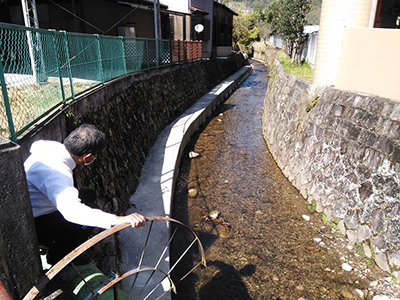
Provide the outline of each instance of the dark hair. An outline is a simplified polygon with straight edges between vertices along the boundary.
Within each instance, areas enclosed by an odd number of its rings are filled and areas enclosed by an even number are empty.
[[[106,139],[105,134],[94,126],[89,124],[83,124],[77,128],[66,137],[64,141],[64,144],[67,150],[74,155],[78,156],[82,156],[90,153],[94,155],[99,154],[106,145]]]

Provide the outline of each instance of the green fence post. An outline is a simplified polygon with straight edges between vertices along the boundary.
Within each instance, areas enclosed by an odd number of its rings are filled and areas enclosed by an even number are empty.
[[[145,38],[146,44],[146,52],[147,66],[147,70],[151,69],[150,68],[149,55],[149,51],[148,38]]]
[[[164,45],[165,41],[161,40],[160,39],[161,43],[161,54],[162,66],[165,67],[165,49]]]
[[[170,63],[168,64],[172,65],[172,47],[171,40],[167,40],[169,53],[169,61]]]
[[[57,49],[56,32],[55,30],[51,30],[53,33],[53,45],[54,51],[56,58],[58,72],[59,76],[61,92],[62,94],[62,98],[65,105],[65,94],[62,77],[60,63],[59,57],[59,53]]]
[[[75,96],[74,92],[72,76],[72,72],[71,68],[69,50],[68,43],[66,31],[62,31],[63,33],[65,49],[67,66],[68,73],[69,77],[71,92],[72,99],[75,100]]]
[[[123,62],[124,62],[123,65],[125,77],[127,74],[126,58],[125,56],[124,41],[124,37],[120,36],[122,50]]]
[[[9,129],[12,142],[16,142],[16,135],[12,117],[12,115],[9,100],[5,82],[3,67],[1,60],[0,61],[0,79],[2,90],[5,108],[8,121]]]
[[[102,64],[101,45],[100,47],[100,38],[98,34],[95,34],[97,42],[97,46],[98,58],[100,73],[102,84],[103,86],[104,84],[104,74]]]

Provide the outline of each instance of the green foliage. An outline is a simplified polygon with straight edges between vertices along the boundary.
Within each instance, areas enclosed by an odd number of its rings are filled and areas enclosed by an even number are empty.
[[[363,256],[364,256],[363,244],[360,242],[356,242],[354,246],[355,249],[357,253]]]
[[[332,227],[333,230],[337,233],[341,232],[340,231],[338,227],[334,222],[330,222],[327,217],[324,213],[321,213],[321,218],[324,224],[329,226]]]
[[[278,28],[280,16],[279,9],[279,2],[277,1],[273,1],[268,7],[266,14],[266,21],[270,24],[272,29],[273,29],[273,34],[278,34]]]
[[[258,27],[255,27],[249,31],[248,38],[249,41],[259,41],[260,39],[260,31]]]
[[[311,104],[306,107],[306,111],[308,112],[311,111],[312,107],[313,109],[317,103],[319,97],[320,96],[316,95],[312,98]]]
[[[310,205],[307,201],[306,203],[308,206],[308,210],[312,212],[315,212],[317,207],[317,203],[314,199]]]
[[[311,0],[275,0],[272,4],[268,6],[267,17],[268,22],[274,27],[274,33],[280,36],[287,41],[289,46],[288,53],[292,58],[292,62],[296,62],[296,64],[300,64],[300,55],[299,51],[301,43],[305,40],[306,36],[303,34],[304,30],[304,26],[308,23],[306,17],[312,6]]]
[[[233,38],[235,43],[240,43],[245,45],[249,45],[252,41],[259,41],[262,35],[268,34],[267,25],[264,20],[265,18],[264,14],[262,10],[255,10],[248,12],[242,9],[237,11],[239,15],[234,19]]]
[[[265,41],[269,35],[274,34],[279,35],[284,39],[288,41],[290,45],[294,45],[294,49],[297,56],[300,43],[304,40],[305,36],[303,34],[304,26],[308,24],[316,24],[319,20],[320,9],[322,0],[313,0],[314,5],[308,0],[224,0],[220,2],[238,13],[238,16],[234,18],[233,38],[235,44],[240,43],[249,46],[252,42],[261,40]],[[289,49],[290,55],[293,49]]]
[[[311,10],[312,6],[311,4],[311,0],[275,0],[268,8],[268,21],[272,23],[276,26],[276,33],[280,35],[283,38],[292,42],[296,42],[303,39],[303,35],[304,27],[307,23],[306,18],[307,13]]]
[[[361,242],[356,242],[354,246],[354,248],[359,255],[369,264],[371,265],[375,265],[374,257],[375,257],[374,253],[372,253],[372,258],[368,258],[365,254],[364,248],[363,247],[363,243]]]
[[[278,57],[280,62],[286,73],[291,74],[297,77],[298,78],[312,82],[313,76],[313,70],[309,64],[305,62],[303,62],[299,65],[293,63],[283,50],[278,51]]]

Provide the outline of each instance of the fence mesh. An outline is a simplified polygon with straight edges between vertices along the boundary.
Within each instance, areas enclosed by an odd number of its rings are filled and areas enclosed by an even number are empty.
[[[134,72],[167,66],[172,63],[170,45],[169,40],[159,40],[144,38],[129,38],[72,33],[59,31],[30,28],[12,24],[0,23],[0,79],[1,89],[0,98],[0,135],[14,140],[31,124],[50,111],[70,99],[74,99],[79,94],[114,78]]]
[[[136,38],[137,39],[131,38],[126,38],[122,41],[124,41],[124,52],[125,56],[126,68],[128,73],[135,72],[147,68],[147,54],[146,45],[147,47],[146,39]]]
[[[4,86],[6,86],[6,91],[8,100],[9,110],[12,117],[12,125],[17,131],[33,121],[38,117],[53,107],[61,98],[60,82],[54,77],[57,72],[53,67],[56,56],[53,50],[45,45],[53,42],[53,36],[51,32],[44,32],[33,29],[29,31],[22,28],[8,28],[0,27],[0,52],[1,62],[3,66],[3,72],[1,104],[0,108],[1,112],[1,134],[5,136],[9,136],[9,130],[6,125],[11,116],[3,117],[6,110],[4,98]]]

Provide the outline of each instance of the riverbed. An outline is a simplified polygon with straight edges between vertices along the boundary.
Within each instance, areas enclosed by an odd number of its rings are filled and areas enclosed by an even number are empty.
[[[208,121],[199,130],[186,148],[180,167],[173,207],[173,217],[189,225],[199,237],[204,247],[208,266],[199,268],[179,283],[179,278],[185,274],[183,266],[172,274],[177,285],[177,294],[173,296],[173,300],[276,299],[308,299],[359,299],[364,296],[371,299],[376,291],[371,284],[385,277],[372,261],[363,256],[361,251],[348,245],[348,241],[332,226],[323,222],[321,218],[284,176],[272,157],[262,136],[261,123],[262,106],[268,86],[268,71],[262,63],[253,62],[253,72],[224,103],[218,107]],[[184,241],[173,242],[171,253],[172,261],[177,258],[179,251],[186,248]],[[189,267],[196,259],[197,251],[191,251],[185,261]]]

